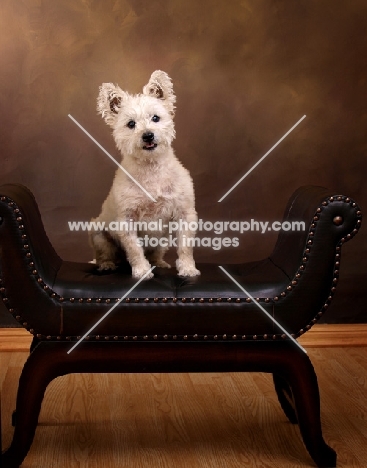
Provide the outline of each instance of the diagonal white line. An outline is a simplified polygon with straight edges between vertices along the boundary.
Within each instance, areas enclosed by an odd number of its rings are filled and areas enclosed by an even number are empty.
[[[113,311],[121,302],[123,300],[143,281],[150,272],[152,272],[155,267],[154,265],[149,271],[145,273],[143,277],[139,279],[139,281],[127,292],[102,316],[92,328],[85,333],[67,353],[68,354],[70,354],[94,329]]]
[[[270,152],[278,146],[299,124],[302,121],[306,118],[305,114],[292,128],[285,133],[281,139],[279,139],[277,143],[263,156],[255,163],[237,183],[233,185],[231,189],[227,191],[223,197],[218,200],[218,203],[223,201],[226,196],[231,192],[260,164],[270,153]]]
[[[251,295],[248,291],[247,291],[221,266],[218,267],[237,285],[250,299],[251,299],[253,303],[259,307],[273,322],[275,324],[279,327],[281,331],[285,334],[303,351],[307,354],[307,352],[282,326],[276,321],[272,315],[267,312],[265,308],[260,305]]]
[[[69,114],[68,113],[68,117],[87,135],[105,154],[129,177],[147,196],[154,202],[157,202],[154,198],[137,180],[119,163],[97,142],[82,126],[78,121]]]

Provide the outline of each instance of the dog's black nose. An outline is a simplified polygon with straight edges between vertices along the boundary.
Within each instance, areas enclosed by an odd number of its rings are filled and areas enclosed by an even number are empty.
[[[154,133],[150,132],[145,132],[142,136],[143,141],[147,143],[151,143],[154,139]]]

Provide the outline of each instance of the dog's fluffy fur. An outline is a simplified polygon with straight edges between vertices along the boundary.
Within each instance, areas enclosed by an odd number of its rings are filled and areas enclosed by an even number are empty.
[[[104,222],[106,226],[112,221],[136,221],[157,222],[160,218],[164,224],[181,220],[189,223],[197,220],[193,183],[189,173],[177,159],[171,146],[175,133],[173,118],[175,109],[175,98],[171,80],[165,72],[158,70],[152,74],[142,94],[131,95],[110,83],[102,84],[97,101],[97,109],[107,124],[112,127],[115,142],[122,155],[122,166],[157,202],[152,201],[119,167],[116,172],[111,190],[103,204],[101,214],[94,221]],[[137,244],[138,237],[150,236],[155,237],[166,237],[168,232],[102,231],[90,232],[90,241],[94,250],[96,262],[100,270],[115,269],[118,250],[122,247],[131,266],[133,278],[141,278],[150,270],[151,264],[161,267],[171,267],[162,259],[167,249],[163,247],[147,250]],[[196,236],[192,230],[182,230],[177,233],[177,254],[176,267],[180,276],[195,276],[201,273],[196,268],[191,247],[187,246],[185,239]],[[147,280],[153,276],[152,272],[146,276]]]

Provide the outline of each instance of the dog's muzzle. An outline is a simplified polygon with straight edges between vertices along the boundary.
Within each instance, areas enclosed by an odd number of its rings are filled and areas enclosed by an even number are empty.
[[[149,151],[154,150],[157,146],[157,145],[154,141],[155,135],[154,137],[154,133],[150,132],[146,132],[142,135],[142,139],[145,144],[143,147],[144,150],[148,150]]]

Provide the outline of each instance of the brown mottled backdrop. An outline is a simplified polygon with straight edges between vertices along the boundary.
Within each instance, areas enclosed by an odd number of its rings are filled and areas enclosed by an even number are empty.
[[[280,220],[287,200],[293,190],[304,184],[316,184],[355,198],[363,208],[366,204],[367,96],[367,0],[200,0],[16,0],[2,0],[0,6],[0,27],[1,165],[0,182],[20,182],[29,187],[36,195],[47,231],[59,254],[64,258],[85,261],[92,257],[85,233],[69,232],[67,220],[87,220],[96,215],[110,187],[115,167],[100,149],[84,135],[68,117],[69,112],[110,152],[118,158],[109,129],[95,112],[98,87],[102,82],[116,82],[131,92],[139,92],[154,69],[164,69],[172,77],[177,96],[176,137],[174,144],[177,155],[191,172],[196,187],[197,209],[200,217],[207,219],[238,220],[243,219]],[[345,246],[340,285],[332,308],[326,316],[327,321],[367,321],[367,313],[363,307],[363,285],[366,281],[366,227],[362,228],[355,240]],[[253,233],[241,236],[240,248],[218,251],[198,249],[195,259],[217,262],[231,259],[256,260],[270,253],[276,238],[274,234]],[[220,204],[216,201],[305,113],[308,117]]]

